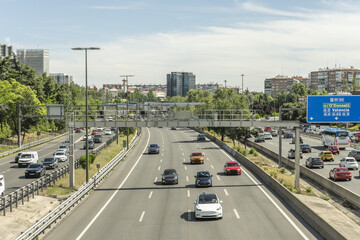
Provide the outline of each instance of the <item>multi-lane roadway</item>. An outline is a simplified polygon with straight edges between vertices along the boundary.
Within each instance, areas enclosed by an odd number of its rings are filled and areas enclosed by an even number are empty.
[[[324,177],[329,178],[329,171],[334,168],[339,166],[340,158],[347,157],[349,152],[355,148],[348,147],[344,150],[340,150],[340,155],[334,155],[335,161],[324,161],[324,169],[315,168],[311,169]],[[300,164],[305,167],[305,162],[308,157],[313,156],[317,156],[321,151],[325,151],[327,149],[323,145],[320,139],[311,138],[306,136],[302,136],[304,144],[309,144],[312,148],[312,153],[303,153],[303,159],[300,159]],[[350,170],[352,173],[352,181],[337,181],[336,183],[360,195],[360,183],[359,170]],[[279,138],[274,136],[272,140],[266,140],[265,143],[258,143],[261,145],[269,149],[278,153],[279,147]],[[286,139],[282,139],[282,156],[286,157],[288,156],[288,152],[291,148],[295,148],[295,145],[291,143],[291,137]]]
[[[223,167],[225,162],[233,159],[211,141],[196,142],[197,133],[186,128],[175,130],[167,128],[143,128],[142,136],[134,150],[126,157],[108,179],[97,188],[91,196],[79,206],[44,237],[48,239],[147,239],[193,239],[321,239],[321,236],[289,207],[247,170],[243,169],[242,175],[232,176],[223,175]],[[203,192],[216,193],[223,202],[223,220],[196,220],[194,216],[194,201],[197,195]],[[196,188],[194,175],[200,170],[208,170],[213,176],[213,186],[208,188]],[[168,168],[175,168],[179,174],[179,185],[161,185],[161,173]],[[188,156],[195,151],[205,152],[205,163],[198,165],[190,165]],[[160,154],[147,154],[147,146],[151,143],[156,143],[160,145]]]
[[[4,175],[5,179],[5,190],[4,195],[14,191],[19,188],[33,181],[33,178],[25,178],[25,172],[26,168],[19,168],[17,163],[14,161],[16,154],[4,158],[0,158],[0,175]],[[52,157],[62,143],[62,142],[68,138],[63,137],[41,145],[26,151],[37,151],[39,156],[39,162],[43,161],[47,157]],[[85,155],[85,151],[83,148],[84,141],[82,141],[84,133],[75,133],[74,138],[76,143],[74,148],[75,152],[75,156]],[[103,135],[103,142],[106,141],[114,135]],[[68,161],[63,162],[59,162],[59,167],[66,165]],[[55,170],[47,170],[46,173],[49,173]],[[96,143],[95,148],[101,144],[102,143]]]

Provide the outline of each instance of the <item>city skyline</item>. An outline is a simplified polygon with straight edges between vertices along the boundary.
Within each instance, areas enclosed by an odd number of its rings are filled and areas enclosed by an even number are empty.
[[[338,66],[359,68],[359,57],[353,52],[360,37],[355,30],[360,19],[356,11],[360,3],[353,1],[339,1],[333,0],[292,2],[286,1],[220,1],[192,1],[170,2],[164,0],[156,1],[93,1],[89,3],[85,1],[70,2],[66,0],[59,3],[44,1],[18,1],[0,0],[1,5],[6,5],[6,9],[0,17],[0,21],[5,22],[0,39],[0,43],[13,46],[15,51],[19,49],[50,49],[50,72],[65,72],[73,76],[76,84],[84,85],[84,55],[70,51],[72,47],[100,47],[100,51],[88,53],[88,69],[89,85],[100,87],[105,83],[117,83],[122,81],[121,74],[134,74],[130,84],[150,83],[165,84],[167,72],[193,72],[197,77],[197,83],[217,82],[222,83],[227,80],[227,86],[241,86],[241,74],[245,74],[243,87],[252,90],[263,91],[263,83],[266,78],[282,75],[308,77],[309,73],[320,68]],[[13,18],[13,12],[17,12],[17,17]]]

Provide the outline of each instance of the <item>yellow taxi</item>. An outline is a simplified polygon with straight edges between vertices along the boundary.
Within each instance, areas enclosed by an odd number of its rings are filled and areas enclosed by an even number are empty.
[[[190,163],[192,164],[197,163],[204,164],[204,154],[200,152],[193,152],[190,156]]]
[[[323,151],[319,153],[319,157],[324,161],[334,161],[334,154],[333,156],[332,152],[328,151]]]

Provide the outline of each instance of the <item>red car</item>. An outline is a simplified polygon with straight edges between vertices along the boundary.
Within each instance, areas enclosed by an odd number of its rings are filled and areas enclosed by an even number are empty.
[[[78,129],[75,129],[75,133],[81,133],[81,129],[80,128],[76,128]]]
[[[94,135],[98,134],[98,131],[96,130],[92,130],[92,133],[90,134]]]
[[[338,146],[334,145],[330,145],[327,150],[328,151],[332,152],[334,154],[340,154],[340,150],[339,150]]]
[[[271,127],[265,127],[265,132],[269,132],[273,129]]]
[[[236,175],[241,175],[241,171],[240,164],[238,162],[234,161],[227,161],[224,166],[224,173],[227,175],[233,174]]]
[[[347,168],[343,167],[338,167],[331,170],[330,170],[329,174],[329,178],[335,180],[333,181],[340,180],[347,180],[351,181],[352,177],[352,175],[350,171]]]

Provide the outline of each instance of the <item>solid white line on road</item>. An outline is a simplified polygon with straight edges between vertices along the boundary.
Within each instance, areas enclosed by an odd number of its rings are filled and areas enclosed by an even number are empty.
[[[189,181],[189,179],[187,175],[186,177],[186,181]]]
[[[220,180],[221,180],[219,176],[217,174],[217,179]]]
[[[188,220],[191,220],[191,210],[189,208],[188,213]]]
[[[240,219],[240,217],[236,209],[233,209],[234,213],[236,217],[236,218]]]
[[[187,197],[190,197],[190,190],[187,190]]]
[[[213,165],[211,165],[211,168],[214,169]]]
[[[145,214],[145,211],[143,211],[140,217],[139,222],[142,222],[143,218]]]
[[[224,189],[224,191],[227,197],[229,195],[226,189]]]
[[[153,191],[151,191],[148,198],[150,199],[152,197]]]
[[[113,195],[109,198],[109,199],[95,216],[80,234],[76,239],[76,240],[80,240],[83,236],[96,220],[108,205],[119,191],[114,191]],[[122,187],[133,171],[137,165],[140,160],[142,156],[142,153],[128,173],[123,181],[118,187],[118,189],[122,188]],[[145,152],[149,143],[150,137],[150,132],[148,128],[147,127],[148,134],[149,134],[147,142],[142,152]]]
[[[187,170],[187,168],[188,167],[184,166],[185,170]]]
[[[156,176],[154,182],[157,182],[157,178]]]
[[[158,168],[158,172],[160,170],[161,166],[159,166]]]
[[[287,220],[295,229],[304,239],[308,240],[308,238],[299,228],[289,217],[277,204],[265,191],[258,183],[256,183],[254,179],[244,170],[242,170],[249,178],[263,193],[278,210]],[[228,155],[223,149],[219,148],[221,152],[223,152],[229,159],[233,160],[233,158]],[[211,142],[214,146],[218,147],[215,143]]]

